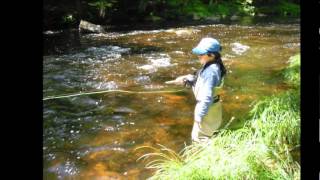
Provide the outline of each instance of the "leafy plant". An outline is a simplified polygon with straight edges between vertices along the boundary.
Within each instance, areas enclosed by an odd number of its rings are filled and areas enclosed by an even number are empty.
[[[105,16],[106,10],[107,8],[111,8],[113,6],[113,2],[115,1],[99,0],[94,1],[96,2],[87,3],[91,6],[95,7],[99,12],[99,16],[102,18],[106,17]]]

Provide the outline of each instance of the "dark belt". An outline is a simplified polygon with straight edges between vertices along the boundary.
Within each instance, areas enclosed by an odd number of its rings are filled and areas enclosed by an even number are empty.
[[[220,95],[216,95],[213,99],[213,103],[216,103],[220,101]]]

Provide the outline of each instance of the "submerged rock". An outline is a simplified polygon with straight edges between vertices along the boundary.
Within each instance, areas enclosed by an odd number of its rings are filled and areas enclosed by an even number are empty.
[[[126,53],[130,51],[130,48],[125,48],[117,46],[102,46],[98,47],[91,47],[86,49],[87,52],[91,52],[97,54],[108,54],[113,52],[118,53]]]
[[[141,76],[134,78],[134,81],[139,84],[147,84],[151,82],[151,80],[149,76]]]
[[[59,163],[49,168],[48,169],[49,172],[55,173],[58,177],[58,179],[63,179],[69,176],[73,176],[79,173],[80,172],[78,168],[76,166],[74,162],[67,161],[63,163]]]
[[[186,28],[184,29],[169,29],[164,31],[167,32],[174,33],[178,36],[183,36],[192,35],[192,34],[197,32],[201,30],[194,29]]]
[[[117,122],[118,123],[124,122],[125,120],[124,114],[120,115],[122,114],[118,113],[114,115],[111,117],[112,120]],[[115,130],[120,130],[116,128]],[[118,127],[118,125],[115,126]]]
[[[106,82],[102,82],[90,81],[86,83],[87,88],[88,87],[93,88],[100,90],[113,90],[118,89],[118,86],[116,82],[112,81]]]
[[[106,165],[108,164],[102,161],[95,164],[86,169],[81,175],[81,178],[77,178],[79,179],[83,179],[102,180],[120,180],[127,179],[129,178],[125,178],[125,176],[117,172],[111,171],[109,171],[109,166]],[[102,158],[109,159],[107,158],[106,158],[107,154],[105,152],[105,157],[103,153],[100,155]],[[99,153],[98,155],[93,155],[94,158],[99,157]]]
[[[190,35],[194,32],[193,31],[192,29],[180,29],[182,30],[177,30],[175,33],[179,36],[186,35]]]
[[[213,22],[218,22],[222,19],[221,18],[220,16],[210,16],[205,19]]]
[[[295,48],[300,47],[300,43],[288,43],[282,46],[285,48]]]
[[[130,48],[125,48],[117,46],[102,46],[98,47],[91,47],[87,49],[84,51],[87,55],[91,57],[92,58],[89,58],[85,59],[85,62],[90,63],[99,63],[104,62],[117,60],[121,58],[122,56],[122,54],[128,53],[130,50]]]
[[[155,67],[152,65],[143,65],[136,68],[141,69],[151,72],[149,73],[156,72],[157,71],[156,67]]]
[[[136,68],[141,69],[149,71],[150,73],[155,72],[156,72],[158,68],[168,67],[173,65],[175,65],[170,63],[171,59],[169,55],[167,54],[159,53],[161,54],[152,54],[146,57],[151,64],[143,65]]]
[[[100,84],[95,88],[100,89],[104,89],[113,90],[118,89],[118,84],[117,86],[116,82],[112,81],[111,81],[104,83],[105,82],[100,82]]]
[[[171,65],[170,60],[169,58],[160,58],[158,59],[151,59],[151,62],[153,66],[158,67],[166,67]]]
[[[237,43],[232,43],[231,45],[232,51],[236,54],[240,55],[247,51],[250,47],[236,42]]]
[[[53,31],[49,30],[44,32],[43,33],[43,34],[48,35],[57,34],[62,32],[62,30],[58,31]]]
[[[71,101],[74,105],[89,106],[87,107],[92,106],[96,106],[97,102],[97,101],[89,97],[83,96],[84,97],[78,96],[77,97],[73,97],[71,100]]]
[[[58,75],[60,74],[52,76],[52,79],[59,81],[61,81],[65,80],[66,76],[64,75]]]
[[[255,16],[260,17],[266,17],[268,15],[261,13],[259,13]]]
[[[114,112],[117,113],[136,113],[136,111],[132,109],[125,107],[121,107],[114,109]]]
[[[174,53],[179,54],[184,54],[184,52],[182,51],[174,51]]]

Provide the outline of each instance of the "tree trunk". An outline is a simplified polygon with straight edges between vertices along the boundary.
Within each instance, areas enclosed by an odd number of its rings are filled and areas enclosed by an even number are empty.
[[[82,13],[81,0],[75,0],[76,9],[77,13],[77,17],[76,18],[78,19],[76,19],[78,23],[77,23],[79,26],[80,22],[81,18],[82,20]]]

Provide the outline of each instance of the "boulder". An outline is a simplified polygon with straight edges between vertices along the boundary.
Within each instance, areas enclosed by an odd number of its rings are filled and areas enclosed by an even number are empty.
[[[171,29],[165,30],[165,32],[174,33],[178,36],[188,36],[193,34],[194,33],[198,32],[199,30],[189,28],[186,28],[182,29]]]
[[[231,45],[232,50],[235,54],[240,55],[247,51],[250,47],[246,45],[241,44],[237,42],[233,43]]]
[[[231,21],[235,21],[240,19],[240,17],[236,15],[232,15],[230,18]]]
[[[79,29],[81,32],[92,33],[103,33],[105,32],[103,27],[100,25],[96,25],[87,21],[81,20],[79,25]]]
[[[221,17],[217,16],[210,16],[206,18],[206,20],[214,22],[219,22],[221,19]]]
[[[262,17],[266,17],[268,15],[261,13],[259,13],[255,16]]]

